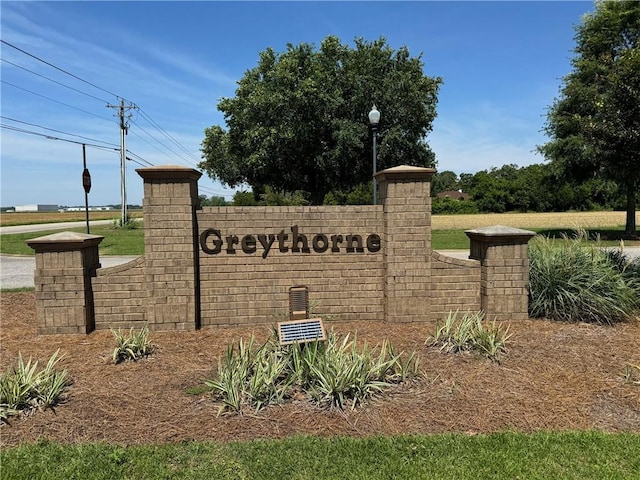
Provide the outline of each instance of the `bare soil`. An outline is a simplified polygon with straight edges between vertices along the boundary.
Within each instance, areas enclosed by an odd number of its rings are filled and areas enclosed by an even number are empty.
[[[299,434],[357,436],[454,432],[473,434],[497,431],[580,430],[592,429],[640,433],[640,386],[625,381],[621,375],[626,365],[640,365],[640,322],[610,326],[559,323],[542,320],[511,322],[509,352],[499,365],[475,354],[444,355],[436,348],[423,346],[435,327],[433,323],[403,324],[331,322],[330,326],[340,333],[357,333],[358,339],[377,344],[387,337],[397,350],[418,351],[424,376],[407,386],[395,388],[354,411],[320,410],[303,399],[250,414],[217,416],[218,408],[207,394],[189,394],[188,389],[203,385],[203,379],[211,377],[214,364],[229,344],[255,333],[259,340],[266,338],[270,327],[240,328],[206,328],[193,332],[152,332],[151,338],[158,351],[143,361],[115,365],[109,361],[115,343],[109,330],[74,336],[37,336],[33,292],[1,294],[0,367],[3,371],[16,360],[19,352],[45,363],[58,348],[65,356],[60,366],[67,369],[73,382],[63,402],[55,408],[12,419],[10,424],[0,426],[0,446],[7,447],[44,438],[66,443],[101,441],[120,444],[162,443],[194,439],[224,441],[282,437]]]

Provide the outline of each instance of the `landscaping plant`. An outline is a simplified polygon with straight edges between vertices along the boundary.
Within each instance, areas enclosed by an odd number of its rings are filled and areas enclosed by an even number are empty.
[[[623,370],[621,374],[623,380],[627,383],[634,385],[640,385],[640,365],[627,364]]]
[[[128,333],[123,333],[121,329],[115,330],[111,329],[116,345],[112,355],[113,362],[117,364],[123,361],[130,360],[135,361],[152,353],[154,348],[148,337],[148,328],[146,326],[136,332],[132,327]]]
[[[204,382],[212,390],[214,400],[221,402],[220,412],[241,412],[245,406],[258,410],[268,405],[280,403],[300,396],[310,399],[319,406],[343,408],[349,406],[353,409],[375,394],[394,384],[404,382],[418,373],[418,362],[414,353],[405,358],[404,353],[396,354],[386,340],[380,348],[372,348],[366,342],[358,349],[356,338],[350,339],[349,334],[341,339],[330,331],[326,342],[316,341],[301,344],[279,345],[276,332],[263,344],[256,348],[253,335],[248,342],[240,340],[237,346],[230,346],[218,365],[216,378]]]
[[[557,320],[590,322],[602,324],[608,324],[632,319],[640,308],[640,280],[637,275],[635,262],[629,262],[622,256],[609,253],[597,243],[589,242],[586,232],[578,231],[572,239],[564,235],[562,242],[553,242],[547,238],[538,236],[529,243],[530,271],[529,316],[534,317],[543,317]]]
[[[57,350],[50,358],[44,369],[38,371],[38,361],[33,362],[31,358],[25,363],[20,352],[17,363],[0,377],[0,422],[6,422],[8,417],[17,415],[21,412],[28,413],[38,408],[51,408],[59,401],[64,390],[68,383],[68,374],[66,370],[56,370],[55,367],[62,358]]]
[[[494,321],[490,323],[484,321],[485,314],[481,311],[473,313],[465,312],[459,321],[457,312],[449,312],[442,325],[438,326],[434,335],[428,338],[425,343],[430,346],[439,346],[441,351],[448,353],[473,350],[481,353],[493,361],[498,361],[501,355],[507,352],[506,344],[511,335],[508,332],[508,327],[504,329]]]

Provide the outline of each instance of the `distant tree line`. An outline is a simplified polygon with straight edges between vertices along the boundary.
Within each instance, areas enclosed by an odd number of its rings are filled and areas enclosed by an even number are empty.
[[[625,210],[626,193],[623,187],[610,180],[598,177],[587,180],[573,181],[555,173],[552,164],[535,164],[524,167],[510,164],[473,173],[463,173],[459,175],[452,171],[444,171],[434,174],[431,185],[432,209],[434,214],[490,213],[517,212],[537,212],[605,210]],[[230,202],[219,196],[208,197],[200,195],[200,206],[274,206],[309,205],[310,201],[303,191],[288,192],[278,191],[268,186],[261,191],[237,191]],[[323,205],[359,205],[372,203],[372,182],[366,182],[346,191],[334,190],[325,195]],[[448,197],[437,197],[441,192],[461,191],[469,195],[467,200],[458,200]]]
[[[480,171],[474,174],[463,173],[459,175],[451,171],[438,172],[433,177],[431,193],[433,197],[432,210],[434,214],[474,213],[481,212],[501,213],[510,211],[525,212],[537,212],[603,210],[625,210],[626,200],[626,191],[613,181],[600,177],[595,177],[587,180],[573,181],[562,175],[557,175],[551,165],[543,164],[535,164],[524,167],[509,165]],[[460,190],[470,195],[468,200],[456,200],[447,197],[437,198],[439,193],[453,190]]]

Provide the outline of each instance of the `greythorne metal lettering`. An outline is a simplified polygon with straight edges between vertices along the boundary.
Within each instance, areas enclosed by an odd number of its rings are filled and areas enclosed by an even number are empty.
[[[369,252],[374,253],[381,250],[381,237],[377,234],[369,234],[364,242],[362,236],[353,234],[345,235],[338,234],[328,235],[319,232],[309,239],[305,234],[299,232],[298,225],[290,227],[290,234],[283,229],[277,234],[259,234],[255,235],[249,234],[241,237],[231,234],[224,236],[220,230],[213,228],[206,229],[200,235],[200,245],[203,252],[210,255],[216,255],[221,253],[234,254],[239,250],[245,254],[255,254],[260,246],[263,251],[261,256],[265,260],[270,251],[275,248],[282,253],[290,252],[295,253],[323,253],[327,251],[337,253],[343,250],[349,253],[363,253],[365,249]]]

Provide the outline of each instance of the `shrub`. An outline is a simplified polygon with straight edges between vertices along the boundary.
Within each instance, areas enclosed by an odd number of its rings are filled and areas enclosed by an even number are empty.
[[[481,353],[493,361],[497,361],[507,351],[506,344],[511,335],[508,332],[508,327],[504,329],[495,322],[489,323],[484,321],[485,314],[481,311],[475,313],[465,312],[460,320],[458,320],[458,311],[448,313],[441,326],[437,326],[435,334],[427,339],[425,344],[432,346],[439,346],[441,351],[448,353],[473,350]]]
[[[127,360],[135,361],[152,353],[154,348],[148,337],[148,329],[146,326],[135,333],[132,327],[128,334],[123,333],[121,329],[115,330],[111,329],[116,345],[112,355],[113,362],[116,364]]]
[[[241,412],[246,405],[257,410],[271,404],[276,404],[301,395],[312,400],[319,406],[345,408],[350,405],[352,409],[361,404],[373,395],[396,383],[405,382],[419,370],[416,355],[395,354],[389,343],[385,341],[380,348],[373,348],[365,343],[358,350],[356,340],[351,340],[349,335],[341,339],[330,331],[326,342],[311,342],[303,344],[279,345],[275,331],[266,343],[256,348],[253,335],[247,343],[241,339],[237,345],[228,347],[225,357],[218,363],[216,379],[204,381],[213,392],[213,399],[222,403],[219,412]]]
[[[0,377],[0,421],[6,422],[9,416],[15,416],[21,412],[28,413],[37,408],[50,408],[58,403],[68,383],[68,374],[66,370],[56,370],[55,367],[62,358],[57,350],[50,358],[46,366],[43,370],[38,371],[38,361],[32,362],[31,358],[25,363],[20,353],[16,364]]]
[[[138,229],[142,224],[137,220],[135,218],[127,217],[124,221],[120,218],[114,219],[112,224],[112,228],[118,230],[131,230]]]
[[[556,320],[593,322],[610,324],[631,319],[640,307],[640,283],[633,278],[632,270],[626,271],[596,242],[587,242],[587,234],[583,231],[578,231],[573,238],[564,237],[559,244],[547,238],[538,236],[531,241],[529,246],[530,270],[529,315],[533,317],[544,317]]]
[[[232,206],[254,206],[258,205],[258,203],[254,196],[253,192],[241,191],[237,191],[234,195],[232,201]]]
[[[473,214],[478,213],[478,208],[476,204],[473,200],[458,200],[447,197],[436,197],[432,199],[432,214],[436,215],[453,214]]]

